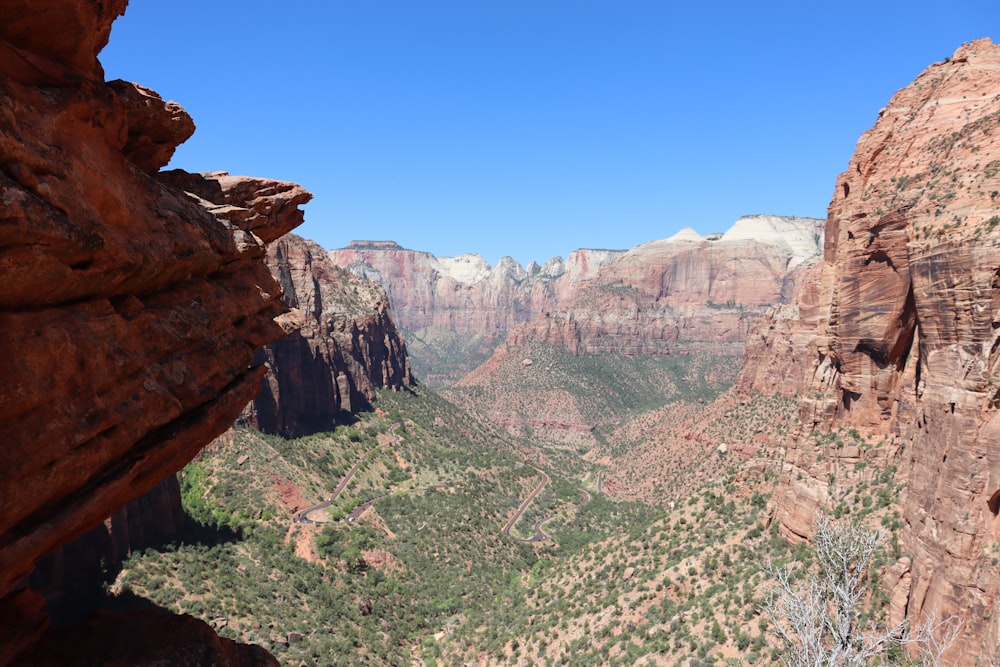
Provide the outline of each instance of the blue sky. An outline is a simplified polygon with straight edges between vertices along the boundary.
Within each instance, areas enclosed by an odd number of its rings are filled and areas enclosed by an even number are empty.
[[[1000,4],[996,0],[880,2],[688,2],[633,0],[298,0],[284,3],[249,0],[133,0],[101,56],[107,77],[136,81],[185,106],[199,129],[169,165],[193,171],[216,170],[296,181],[315,193],[299,232],[330,249],[356,239],[388,239],[442,256],[477,251],[493,263],[506,254],[525,264],[584,247],[625,248],[692,226],[701,233],[726,230],[739,215],[757,213],[824,217],[837,174],[845,169],[856,142],[894,92],[969,39],[1000,36]]]

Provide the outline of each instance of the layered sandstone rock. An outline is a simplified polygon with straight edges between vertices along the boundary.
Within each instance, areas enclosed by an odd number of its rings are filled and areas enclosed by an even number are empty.
[[[511,332],[507,341],[511,346],[536,341],[566,346],[575,354],[617,353],[631,356],[647,354],[662,355],[684,350],[709,349],[738,356],[755,320],[772,305],[788,303],[805,269],[817,260],[822,237],[820,220],[771,216],[750,216],[739,219],[728,232],[711,240],[687,229],[668,239],[637,246],[600,268],[592,280],[578,284],[571,295],[542,317]]]
[[[283,290],[283,300],[290,308],[297,330],[281,340],[267,346],[263,352],[269,371],[262,384],[262,391],[245,410],[244,419],[264,431],[294,437],[330,428],[360,410],[369,408],[377,388],[405,388],[412,382],[406,348],[393,323],[387,296],[381,287],[334,265],[324,250],[311,241],[289,234],[269,245],[266,263]]]
[[[739,395],[746,396],[756,393],[796,397],[806,392],[809,380],[801,363],[801,351],[810,349],[815,345],[818,328],[827,312],[821,307],[824,300],[823,294],[830,286],[822,281],[822,263],[811,266],[799,276],[797,291],[792,303],[777,305],[755,323],[747,338],[742,355],[743,360],[734,387]]]
[[[620,353],[628,355],[667,354],[684,342],[726,347],[731,354],[738,354],[756,316],[774,303],[788,303],[805,266],[814,263],[820,251],[822,220],[760,215],[740,218],[727,233],[704,238],[688,228],[668,239],[647,243],[627,251],[584,250],[523,268],[507,257],[491,268],[478,254],[445,259],[401,248],[393,242],[354,242],[347,248],[330,252],[335,263],[385,285],[401,326],[415,334],[411,339],[422,362],[425,346],[431,349],[427,356],[446,357],[442,349],[456,350],[462,344],[441,331],[519,345],[532,341],[563,345],[576,354]],[[480,345],[464,355],[481,362],[493,347]],[[445,378],[449,384],[461,377],[454,372]],[[462,376],[474,367],[466,364],[461,367]]]
[[[570,292],[575,283],[591,278],[601,266],[622,253],[616,251],[594,250],[576,250],[565,261],[560,257],[552,258],[543,265],[532,262],[526,269],[509,257],[504,257],[493,268],[478,254],[438,258],[430,253],[405,249],[392,242],[354,241],[346,248],[329,251],[332,261],[360,276],[380,283],[387,291],[400,326],[411,331],[432,327],[468,334],[502,337],[516,324],[529,321],[550,309]]]
[[[191,177],[227,203],[223,210],[161,181],[157,171],[194,126],[182,109],[131,83],[106,84],[96,54],[106,42],[114,19],[124,11],[125,0],[5,2],[0,27],[0,277],[0,378],[0,426],[5,438],[0,460],[0,589],[6,593],[19,584],[41,555],[97,526],[113,512],[177,471],[207,442],[226,429],[257,390],[264,368],[253,363],[255,350],[283,335],[274,318],[283,311],[278,287],[263,264],[264,244],[298,225],[309,194],[293,184],[215,175]],[[23,590],[7,600],[25,610]],[[13,654],[6,642],[0,648],[0,663]],[[29,614],[16,614],[25,625],[34,623]]]
[[[668,239],[647,243],[625,252],[600,267],[590,280],[575,282],[574,289],[549,312],[512,330],[490,359],[458,382],[446,395],[489,417],[517,435],[529,431],[568,444],[591,447],[597,444],[593,430],[614,423],[623,415],[583,408],[571,377],[561,387],[547,387],[539,372],[535,383],[513,383],[510,378],[520,360],[537,355],[537,345],[563,347],[573,355],[617,355],[628,357],[683,355],[731,357],[727,366],[734,369],[753,324],[775,304],[785,304],[819,259],[822,235],[820,219],[749,216],[739,219],[727,233],[704,238],[688,228]],[[657,391],[664,396],[674,392]]]
[[[862,136],[847,171],[838,178],[827,222],[824,260],[814,300],[820,305],[796,335],[813,338],[795,358],[803,370],[802,431],[789,441],[786,465],[776,497],[776,515],[787,534],[810,535],[814,511],[824,506],[840,485],[853,483],[847,471],[862,460],[871,468],[897,467],[896,480],[906,487],[899,500],[903,513],[902,550],[911,557],[905,575],[898,574],[892,595],[894,614],[903,608],[911,618],[957,614],[963,621],[963,640],[955,655],[967,665],[1000,645],[1000,619],[996,607],[1000,585],[1000,500],[1000,452],[995,445],[1000,434],[1000,204],[1000,48],[984,39],[961,46],[950,59],[933,65],[893,97],[872,128]],[[890,445],[867,451],[822,452],[811,431],[849,428]]]
[[[542,265],[532,262],[525,268],[507,256],[492,267],[478,254],[439,258],[429,253],[404,249],[390,241],[354,241],[346,248],[330,251],[330,257],[336,265],[345,267],[357,275],[378,282],[387,290],[398,325],[408,333],[408,343],[415,370],[422,381],[437,387],[450,385],[483,362],[512,328],[554,308],[572,292],[577,283],[591,279],[600,267],[622,252],[605,250],[576,250],[565,259],[556,256]]]

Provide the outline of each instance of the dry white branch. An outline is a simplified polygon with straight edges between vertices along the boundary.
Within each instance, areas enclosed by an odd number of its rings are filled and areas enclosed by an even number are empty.
[[[906,621],[891,627],[884,627],[872,621],[865,625],[862,619],[868,597],[869,569],[885,537],[885,532],[849,522],[836,523],[824,518],[819,520],[813,542],[819,571],[796,583],[794,570],[769,566],[765,568],[773,581],[772,593],[764,609],[785,649],[783,663],[792,667],[858,667],[868,665],[895,646],[916,646],[918,656],[915,663],[924,667],[942,667],[944,654],[956,640],[961,624],[954,617],[940,623],[933,618],[908,631]]]

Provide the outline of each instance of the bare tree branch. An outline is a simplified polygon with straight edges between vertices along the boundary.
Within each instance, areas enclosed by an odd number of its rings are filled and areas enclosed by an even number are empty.
[[[884,531],[848,522],[832,522],[825,517],[818,521],[813,543],[818,563],[818,572],[795,584],[795,571],[787,567],[777,568],[769,564],[764,568],[773,581],[772,591],[763,609],[773,624],[775,633],[786,651],[782,662],[790,667],[860,667],[885,657],[891,647],[914,646],[918,654],[914,664],[923,667],[942,667],[944,654],[956,641],[962,623],[953,617],[939,623],[933,617],[908,632],[906,622],[887,628],[871,620],[865,627],[862,620],[869,593],[869,570],[886,536]]]

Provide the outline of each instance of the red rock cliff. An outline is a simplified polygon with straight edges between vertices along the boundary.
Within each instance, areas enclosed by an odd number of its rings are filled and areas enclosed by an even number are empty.
[[[623,253],[609,250],[576,250],[565,261],[560,257],[552,258],[543,265],[532,262],[525,268],[507,256],[492,267],[478,254],[439,258],[429,253],[404,249],[390,241],[354,241],[346,248],[330,251],[331,260],[359,276],[376,281],[385,288],[400,327],[408,333],[408,345],[415,372],[428,386],[449,386],[484,361],[511,329],[553,309],[572,292],[576,285],[593,277],[599,267]]]
[[[460,333],[501,338],[516,324],[529,321],[550,309],[570,291],[576,282],[590,278],[600,265],[619,255],[621,251],[577,250],[565,261],[559,256],[541,266],[532,262],[526,269],[507,256],[493,268],[478,254],[439,258],[429,253],[405,249],[392,242],[354,241],[346,248],[329,251],[332,261],[362,277],[374,280],[386,288],[401,326],[410,331],[431,327]]]
[[[97,54],[107,41],[113,20],[125,10],[126,0],[28,2],[4,1],[0,26],[0,318],[0,378],[0,428],[5,436],[0,462],[0,591],[8,592],[30,572],[37,557],[87,531],[179,469],[207,442],[226,429],[257,390],[264,368],[253,364],[255,350],[283,335],[274,318],[284,311],[277,286],[263,263],[265,244],[299,225],[309,193],[292,184],[218,175],[187,177],[200,199],[186,194],[158,173],[177,145],[191,134],[194,125],[183,109],[134,84],[104,81]],[[23,631],[5,623],[0,645],[1,663],[43,627]],[[29,592],[15,593],[1,613],[26,623],[38,609]]]
[[[574,354],[618,353],[631,356],[645,354],[664,355],[684,349],[707,348],[719,353],[739,354],[754,321],[773,304],[788,303],[805,268],[816,261],[822,239],[820,220],[760,215],[741,218],[722,237],[702,238],[689,228],[671,238],[637,246],[599,268],[592,280],[579,283],[569,296],[544,315],[513,330],[506,341],[511,347],[534,341],[566,346]]]
[[[903,511],[902,551],[911,555],[894,574],[894,614],[912,617],[958,615],[965,623],[958,657],[966,664],[1000,646],[1000,566],[1000,500],[1000,316],[1000,47],[983,40],[964,45],[947,61],[933,65],[895,96],[860,140],[846,172],[838,178],[828,217],[824,261],[807,301],[817,304],[799,329],[787,327],[806,347],[795,350],[797,364],[803,368],[802,431],[790,440],[777,498],[777,518],[787,533],[809,536],[816,509],[829,503],[839,487],[856,483],[856,463],[863,458],[869,468],[897,466],[896,481],[905,485],[898,502]],[[860,453],[855,446],[829,452],[809,435],[812,431],[850,427],[890,445]],[[778,331],[772,344],[782,347]]]
[[[263,382],[261,392],[245,411],[245,418],[261,430],[292,437],[328,429],[354,412],[369,408],[377,388],[404,388],[412,383],[405,346],[393,323],[386,294],[381,287],[334,265],[325,251],[313,242],[289,233],[269,246],[266,263],[283,288],[283,299],[290,308],[299,328],[287,337],[266,347],[264,353],[270,370]]]
[[[446,258],[404,249],[391,242],[354,242],[347,248],[330,251],[335,263],[385,286],[402,327],[413,333],[414,364],[433,382],[452,384],[485,360],[495,344],[502,340],[515,347],[533,341],[564,345],[575,354],[619,353],[629,355],[666,354],[684,347],[723,347],[737,355],[756,317],[772,304],[788,302],[804,266],[816,262],[821,246],[821,220],[759,215],[740,218],[727,233],[704,238],[688,228],[669,239],[647,243],[627,251],[576,250],[565,261],[557,257],[542,266],[532,263],[525,269],[507,257],[491,268],[478,254]],[[471,335],[491,343],[465,349]],[[465,340],[457,341],[440,332],[458,333]]]

